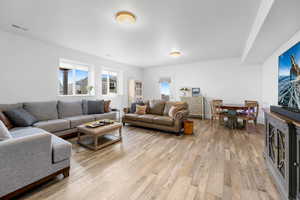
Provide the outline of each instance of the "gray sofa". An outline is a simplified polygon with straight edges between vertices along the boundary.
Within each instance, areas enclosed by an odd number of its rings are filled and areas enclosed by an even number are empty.
[[[32,102],[13,104],[0,104],[0,110],[4,111],[16,108],[23,108],[40,120],[31,127],[16,127],[9,130],[13,138],[8,140],[0,141],[0,199],[9,199],[30,188],[59,174],[63,174],[66,178],[69,174],[71,151],[71,144],[60,137],[77,132],[77,126],[90,121],[101,119],[116,119],[116,112],[88,115],[84,101],[69,102],[59,101],[49,101],[47,102]]]

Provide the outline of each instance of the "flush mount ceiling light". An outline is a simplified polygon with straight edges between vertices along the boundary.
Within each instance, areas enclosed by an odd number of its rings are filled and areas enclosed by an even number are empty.
[[[179,51],[173,51],[170,53],[170,57],[171,56],[175,58],[180,57],[181,56],[181,52]]]
[[[117,22],[121,24],[132,24],[136,22],[136,18],[134,14],[130,12],[126,11],[120,11],[122,12],[118,12],[115,17]]]

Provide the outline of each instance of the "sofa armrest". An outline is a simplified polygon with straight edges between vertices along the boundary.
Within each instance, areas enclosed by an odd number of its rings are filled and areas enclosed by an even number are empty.
[[[43,177],[43,176],[49,169],[51,162],[51,134],[41,133],[39,134],[6,140],[0,142],[0,180],[6,180],[5,183],[0,183],[0,196],[13,191],[26,185],[37,179],[37,180]]]
[[[125,114],[131,113],[130,112],[130,108],[124,108],[123,110]]]

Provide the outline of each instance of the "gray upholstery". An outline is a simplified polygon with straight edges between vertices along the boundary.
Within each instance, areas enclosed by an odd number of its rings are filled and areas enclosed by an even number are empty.
[[[116,118],[117,113],[115,112],[111,112],[107,113],[99,114],[94,114],[93,117],[95,117],[95,120],[108,119],[110,119],[115,120]]]
[[[72,146],[71,143],[68,142],[56,136],[52,135],[52,159],[53,163],[57,163],[70,158],[71,154],[71,150]]]
[[[58,101],[58,114],[60,119],[69,117],[78,116],[83,114],[82,101],[75,101],[71,102],[63,101]]]
[[[0,104],[0,110],[5,111],[18,108],[23,108],[23,104],[21,103],[18,103],[14,104]]]
[[[87,101],[87,109],[88,113],[86,114],[103,114],[104,112],[104,100],[100,100],[102,101]]]
[[[24,127],[33,125],[34,123],[38,121],[34,116],[24,109],[22,108],[18,108],[14,109],[8,110],[4,112],[5,114],[10,120],[13,124],[15,126],[20,127]]]
[[[85,123],[90,122],[95,120],[95,117],[92,115],[79,115],[81,116],[77,116],[65,118],[65,120],[69,120],[70,122],[71,128],[74,128]]]
[[[21,127],[11,129],[11,134],[14,138],[0,142],[0,156],[1,160],[0,165],[0,180],[5,180],[5,184],[0,184],[0,198],[5,195],[39,180],[60,170],[70,166],[70,160],[71,144],[68,142],[49,133],[44,130],[38,128],[28,127],[23,128]]]
[[[80,125],[84,123],[96,120],[105,119],[111,119],[115,120],[117,116],[117,112],[110,112],[101,114],[83,115],[82,113],[85,108],[84,107],[86,100],[71,102],[63,101],[59,101],[56,106],[56,101],[26,103],[24,103],[26,109],[27,109],[40,119],[49,119],[47,120],[37,120],[32,126],[40,128],[52,133],[57,136],[63,136],[77,132],[76,126]],[[16,108],[23,108],[23,103],[18,104],[0,104],[0,109],[6,110],[10,110]],[[12,128],[12,132],[16,130],[20,129],[20,127]],[[48,117],[47,112],[52,112],[53,110],[57,113],[50,113]],[[55,117],[52,119],[50,118]]]
[[[14,128],[10,130],[10,134],[11,134],[13,138],[17,138],[24,137],[36,134],[42,134],[40,133],[51,134],[46,131],[42,129],[33,127],[17,127],[19,128]]]
[[[55,120],[41,121],[36,123],[32,126],[37,127],[43,129],[52,133],[55,132],[61,131],[65,130],[70,129],[70,122],[69,120],[59,119],[53,119]]]
[[[57,105],[57,101],[48,101],[44,102],[27,102],[23,104],[24,109],[26,110],[34,116],[37,120],[42,121],[56,119],[58,119]]]

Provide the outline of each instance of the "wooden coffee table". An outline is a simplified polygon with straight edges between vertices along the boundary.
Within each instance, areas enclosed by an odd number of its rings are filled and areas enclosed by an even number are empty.
[[[122,140],[122,124],[118,122],[114,122],[114,123],[107,125],[95,128],[92,128],[86,127],[86,124],[81,125],[77,127],[78,129],[78,141],[77,139],[78,144],[93,150],[98,150],[107,146],[114,143],[118,142]],[[117,137],[113,132],[115,131],[115,130],[119,130],[119,133]]]

